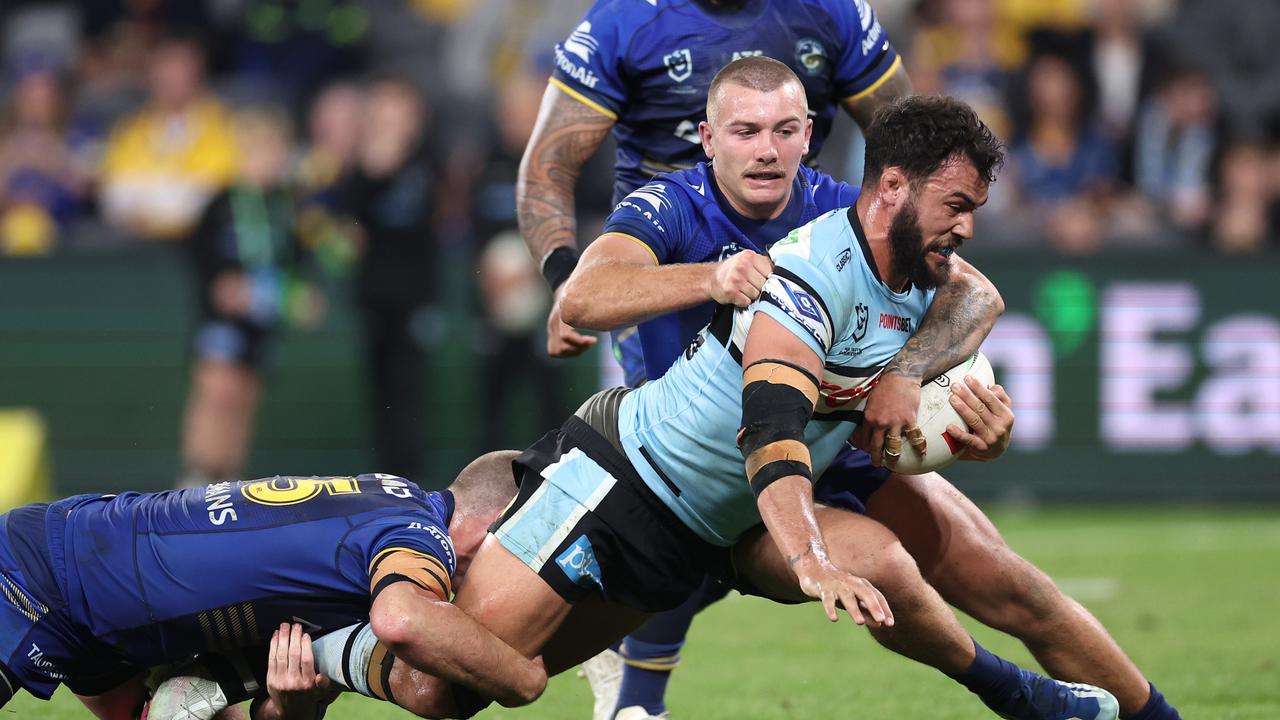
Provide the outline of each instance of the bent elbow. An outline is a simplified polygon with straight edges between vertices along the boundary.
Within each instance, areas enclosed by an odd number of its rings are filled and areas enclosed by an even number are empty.
[[[573,276],[564,284],[559,302],[560,310],[560,317],[563,322],[573,327],[593,330],[606,331],[612,329],[608,327],[602,327],[602,319],[593,312],[593,304],[590,299],[590,294],[584,291],[577,277]]]

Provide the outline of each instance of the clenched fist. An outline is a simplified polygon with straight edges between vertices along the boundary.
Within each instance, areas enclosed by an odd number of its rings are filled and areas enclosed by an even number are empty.
[[[743,250],[718,264],[706,290],[711,299],[720,304],[731,304],[744,309],[759,297],[766,279],[772,273],[773,264],[769,257],[749,250]]]

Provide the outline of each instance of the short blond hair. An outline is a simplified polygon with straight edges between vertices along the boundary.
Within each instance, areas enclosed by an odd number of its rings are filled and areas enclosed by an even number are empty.
[[[805,97],[804,88],[798,77],[787,65],[775,59],[763,56],[751,56],[734,60],[722,68],[713,79],[708,91],[706,112],[709,123],[717,113],[719,104],[719,92],[722,86],[730,83],[761,92],[771,92],[789,83],[795,83],[802,97]]]

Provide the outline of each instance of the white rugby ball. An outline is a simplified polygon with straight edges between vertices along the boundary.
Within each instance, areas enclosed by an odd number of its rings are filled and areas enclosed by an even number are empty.
[[[952,384],[964,382],[964,376],[973,375],[986,387],[995,382],[992,365],[980,351],[951,369],[927,382],[922,387],[916,423],[926,438],[926,451],[924,457],[920,456],[903,437],[902,457],[893,469],[900,474],[920,474],[934,471],[953,463],[965,447],[951,438],[946,432],[947,425],[953,424],[963,428],[968,426],[950,403]]]

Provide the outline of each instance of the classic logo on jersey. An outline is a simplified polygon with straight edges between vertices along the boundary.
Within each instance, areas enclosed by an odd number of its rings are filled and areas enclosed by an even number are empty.
[[[869,314],[869,307],[859,302],[855,308],[855,314],[856,324],[852,336],[855,342],[860,341],[865,337],[868,328]]]
[[[735,241],[731,241],[728,245],[722,247],[718,257],[718,261],[723,261],[741,252],[744,248]]]
[[[686,48],[682,48],[663,56],[663,62],[667,69],[667,75],[677,82],[682,82],[690,77],[692,73],[692,62],[690,50]]]
[[[642,187],[634,191],[623,199],[614,211],[630,208],[641,214],[647,220],[659,231],[665,233],[665,229],[659,219],[661,211],[671,209],[672,205],[670,201],[666,196],[666,186],[660,183],[653,183]]]
[[[851,250],[846,249],[840,253],[837,259],[836,266],[837,273],[838,272],[842,271],[846,266],[851,258]]]
[[[879,324],[881,328],[893,330],[910,334],[912,330],[913,321],[909,318],[886,313],[881,313]]]
[[[565,51],[573,54],[580,58],[585,63],[590,63],[591,54],[598,50],[598,41],[590,34],[592,27],[590,21],[583,21],[569,36],[563,46]]]
[[[797,42],[795,52],[797,64],[807,74],[811,76],[819,76],[826,70],[828,61],[826,50],[818,40],[811,38],[804,38]]]
[[[798,284],[775,273],[768,278],[763,289],[764,298],[775,305],[809,332],[822,348],[830,348],[833,333],[830,320],[818,301]]]
[[[580,586],[601,586],[601,571],[592,546],[587,536],[583,535],[558,556],[556,561],[571,581]]]

